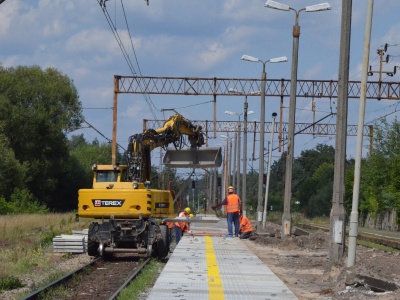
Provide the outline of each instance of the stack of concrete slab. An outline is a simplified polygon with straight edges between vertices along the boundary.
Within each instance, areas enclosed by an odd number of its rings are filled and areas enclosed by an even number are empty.
[[[64,234],[57,236],[53,238],[53,248],[54,252],[73,253],[85,253],[87,250],[87,229],[80,231],[73,231],[73,235],[64,235]]]

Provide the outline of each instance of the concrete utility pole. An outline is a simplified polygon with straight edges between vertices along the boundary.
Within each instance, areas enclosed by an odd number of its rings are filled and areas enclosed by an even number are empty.
[[[359,196],[362,150],[362,145],[363,139],[362,134],[358,133],[357,138],[354,177],[352,208],[350,219],[348,257],[348,267],[354,266],[356,257],[356,251],[358,231],[358,218]],[[360,129],[364,125],[365,113],[367,77],[367,70],[369,57],[373,9],[373,0],[368,0],[364,45],[364,50],[362,72],[361,76],[362,82],[360,94],[359,114],[358,125]]]
[[[247,187],[246,185],[247,179],[247,129],[248,125],[247,120],[248,115],[254,113],[254,111],[248,111],[247,95],[245,95],[244,110],[241,114],[236,113],[228,111],[224,112],[231,115],[235,114],[239,116],[239,129],[241,124],[240,119],[240,115],[243,114],[244,118],[243,133],[243,169],[242,184],[242,188],[240,191],[240,172],[240,168],[239,168],[237,180],[237,185],[236,194],[240,195],[241,190],[242,191],[241,195],[242,205],[242,212],[245,217],[246,215],[246,207],[247,197],[246,193]],[[239,131],[238,144],[239,154],[237,163],[240,165],[240,152],[241,148],[240,137],[240,128]],[[229,89],[229,93],[242,95],[244,93],[237,90],[232,88],[233,89]],[[256,92],[256,94],[260,94],[260,92]],[[255,93],[250,93],[253,94]]]
[[[339,67],[338,90],[338,98],[336,132],[335,153],[334,175],[333,190],[332,206],[330,218],[330,251],[329,256],[331,262],[337,262],[343,257],[345,248],[346,217],[345,213],[344,204],[345,185],[344,181],[345,171],[347,132],[348,96],[349,63],[350,57],[351,18],[352,12],[352,0],[342,0],[342,16]]]
[[[265,202],[263,214],[263,227],[265,230],[266,224],[267,214],[268,202],[269,186],[270,178],[270,174],[272,159],[273,145],[274,131],[275,123],[275,119],[277,115],[278,114],[274,112],[273,114],[272,112],[272,126],[270,144],[269,151],[269,155],[267,171],[266,185],[265,194]]]
[[[247,192],[247,123],[248,107],[247,96],[245,96],[244,109],[244,118],[243,139],[243,167],[242,188],[242,198],[241,196],[242,204],[242,212],[244,216],[246,216],[246,212]]]
[[[237,145],[237,132],[235,132],[234,134],[234,138],[235,142],[234,145],[233,156],[229,159],[233,159],[233,163],[232,178],[232,182],[229,182],[228,185],[229,186],[231,185],[235,187],[236,189],[236,167]]]
[[[214,168],[214,183],[213,181],[214,189],[214,199],[212,199],[213,206],[219,203],[221,198],[218,198],[222,195],[221,194],[220,192],[222,187],[218,187],[218,169],[216,168]]]
[[[240,196],[240,190],[241,192],[240,185],[240,169],[241,139],[241,120],[240,116],[244,113],[238,113],[230,111],[225,111],[225,114],[232,115],[237,115],[238,117],[238,121],[237,130],[235,134],[237,133],[237,139],[235,142],[235,150],[236,154],[234,158],[232,158],[236,161],[235,165],[237,165],[237,170],[235,175],[235,170],[233,176],[234,179],[236,175],[236,182],[231,185],[233,185],[235,189],[235,193]],[[246,98],[247,100],[247,95]]]
[[[240,195],[240,166],[241,148],[241,124],[240,115],[242,114],[237,114],[238,116],[238,125],[237,144],[237,172],[236,177],[237,175],[236,183],[237,187],[235,187],[237,196],[238,195]]]

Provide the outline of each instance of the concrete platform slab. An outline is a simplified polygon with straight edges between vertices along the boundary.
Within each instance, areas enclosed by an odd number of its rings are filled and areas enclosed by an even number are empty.
[[[211,228],[208,223],[205,227],[200,225],[193,226],[193,234],[183,236],[148,296],[148,300],[171,299],[192,300],[209,299],[227,299],[231,300],[256,299],[283,299],[288,300],[297,298],[288,288],[246,245],[240,238],[225,238],[220,235],[227,232],[223,228],[227,221],[222,220],[219,225]]]

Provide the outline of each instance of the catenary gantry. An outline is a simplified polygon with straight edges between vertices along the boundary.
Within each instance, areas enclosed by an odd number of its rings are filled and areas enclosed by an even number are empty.
[[[256,96],[260,89],[262,80],[251,78],[214,78],[178,77],[132,76],[114,75],[114,104],[113,127],[113,140],[116,141],[117,105],[118,94],[159,94],[205,96],[210,95],[214,97],[214,121],[198,121],[206,132],[214,132],[214,138],[217,131],[227,131],[222,128],[227,126],[229,122],[217,122],[216,115],[216,108],[217,96]],[[337,98],[338,90],[338,80],[297,80],[297,97],[302,97],[315,99],[322,98]],[[366,99],[387,100],[400,100],[400,82],[384,82],[376,81],[367,83]],[[290,96],[290,79],[266,79],[266,88],[265,93],[266,97],[275,96],[283,98]],[[336,135],[336,125],[316,123],[315,124],[295,123],[295,133],[326,135]],[[360,99],[361,81],[348,81],[348,99]],[[369,137],[372,144],[373,126],[364,126],[363,135]],[[277,125],[276,132],[287,132],[288,124],[281,121]],[[248,122],[248,132],[259,132],[259,124]],[[357,135],[358,126],[354,125],[348,125],[347,135]],[[271,132],[271,123],[265,123],[265,132]],[[113,141],[113,161],[116,157],[116,143]],[[239,91],[239,93],[232,93],[232,90]],[[149,128],[145,123],[143,128]],[[280,135],[280,144],[283,139]]]
[[[232,96],[255,96],[256,92],[260,91],[261,79],[241,78],[206,78],[184,77],[166,77],[144,76],[125,76],[115,75],[115,93],[151,94],[197,95]],[[338,81],[332,80],[297,80],[297,97],[332,98],[337,98],[338,88]],[[377,99],[400,100],[400,82],[368,82],[366,99]],[[290,79],[267,79],[265,96],[275,96],[290,97]],[[357,81],[349,81],[348,86],[348,98],[356,99],[360,98],[361,82]],[[230,92],[231,88],[241,92],[236,94]]]

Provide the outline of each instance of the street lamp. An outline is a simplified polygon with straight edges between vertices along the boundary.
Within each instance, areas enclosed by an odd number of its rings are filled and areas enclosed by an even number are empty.
[[[276,111],[275,113],[272,113],[272,125],[270,143],[269,155],[267,173],[266,183],[265,196],[265,202],[263,214],[263,227],[265,230],[266,224],[266,218],[267,212],[266,214],[268,202],[269,187],[270,177],[270,172],[272,160],[273,144],[274,130],[275,132],[274,126],[275,128],[275,119],[277,115]]]
[[[262,218],[262,211],[263,189],[263,179],[264,165],[263,167],[264,161],[263,157],[264,149],[264,142],[265,120],[265,97],[266,81],[266,77],[265,66],[267,62],[274,63],[287,62],[287,56],[282,57],[274,58],[264,61],[254,57],[247,55],[243,55],[241,59],[252,62],[262,62],[263,66],[261,77],[261,101],[260,124],[260,150],[259,169],[258,192],[258,196],[257,217],[258,225],[261,226]]]
[[[292,170],[294,151],[294,141],[295,119],[297,84],[298,54],[300,27],[298,24],[300,11],[313,12],[329,10],[332,9],[328,3],[324,3],[308,6],[299,10],[294,9],[287,5],[269,0],[265,3],[265,7],[285,11],[293,10],[296,14],[295,19],[295,23],[292,34],[293,39],[291,77],[290,92],[289,117],[288,127],[288,138],[286,162],[285,182],[284,199],[284,212],[282,216],[282,232],[281,236],[284,237],[290,235],[291,229],[291,219],[290,206],[292,183]]]

